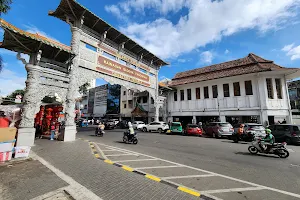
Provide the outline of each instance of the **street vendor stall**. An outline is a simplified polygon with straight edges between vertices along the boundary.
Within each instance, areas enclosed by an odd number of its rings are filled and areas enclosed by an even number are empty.
[[[45,138],[50,138],[51,134],[50,132],[51,126],[52,125],[56,126],[55,127],[55,137],[56,139],[61,132],[61,128],[63,124],[64,118],[63,107],[59,104],[45,104],[40,107],[40,111],[35,115],[35,119],[36,137]]]

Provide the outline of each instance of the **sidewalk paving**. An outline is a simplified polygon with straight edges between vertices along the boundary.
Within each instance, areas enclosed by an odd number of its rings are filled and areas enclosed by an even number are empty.
[[[37,200],[41,199],[54,200],[68,200],[69,198],[64,192],[62,188],[66,187],[68,184],[64,181],[58,177],[50,170],[38,161],[36,160],[28,159],[22,161],[12,162],[5,164],[0,164],[0,199],[7,200],[33,199]]]
[[[92,155],[91,150],[87,142],[79,140],[70,143],[56,142],[51,142],[47,140],[36,140],[36,146],[32,148],[36,154],[44,159],[56,168],[70,177],[97,196],[104,200],[117,199],[131,200],[154,199],[174,199],[178,200],[199,199],[199,198],[180,191],[170,186],[147,179],[137,174],[129,173],[121,168],[110,165],[96,158]],[[71,195],[76,199],[77,196]]]

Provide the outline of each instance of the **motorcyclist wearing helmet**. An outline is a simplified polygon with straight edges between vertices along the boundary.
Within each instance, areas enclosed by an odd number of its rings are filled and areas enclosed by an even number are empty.
[[[273,144],[274,144],[275,140],[274,136],[270,133],[272,132],[271,130],[267,128],[265,131],[266,132],[266,136],[263,140],[262,146],[264,150],[269,151]]]
[[[100,121],[96,129],[96,134],[104,133],[105,125],[102,123]]]
[[[129,140],[131,140],[133,136],[135,133],[131,122],[128,122],[128,128],[129,126],[128,133]]]

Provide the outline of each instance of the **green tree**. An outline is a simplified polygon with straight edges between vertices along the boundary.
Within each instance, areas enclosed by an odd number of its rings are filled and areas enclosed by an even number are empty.
[[[12,2],[12,0],[0,0],[0,17],[1,17],[2,13],[5,14],[10,10],[10,5]],[[0,72],[2,71],[3,67],[3,60],[1,56],[0,57]]]
[[[25,91],[26,90],[24,90],[20,89],[16,90],[6,97],[8,98],[15,99],[15,97],[18,95],[22,95],[20,96],[24,97]]]
[[[55,97],[45,96],[42,100],[43,103],[54,103],[56,101],[56,97],[54,96]]]
[[[13,1],[11,0],[0,0],[0,16],[3,14],[1,13],[5,14],[9,11],[11,7],[10,8],[10,3],[11,5]]]

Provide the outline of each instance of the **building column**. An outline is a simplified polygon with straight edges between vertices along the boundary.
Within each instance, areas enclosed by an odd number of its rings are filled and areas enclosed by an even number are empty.
[[[193,115],[192,124],[196,124],[197,122],[196,117],[197,116]]]
[[[286,98],[287,96],[286,100],[288,105],[288,111],[289,115],[287,116],[287,120],[286,118],[288,124],[293,124],[292,112],[290,100],[290,96],[289,95],[287,81],[285,77],[284,79],[284,81],[285,85],[284,83],[285,88],[283,88],[286,92]]]
[[[226,122],[226,116],[224,115],[220,115],[220,122]]]
[[[70,72],[70,79],[69,86],[66,98],[66,106],[65,110],[66,116],[66,123],[64,135],[64,141],[74,141],[76,138],[77,129],[76,131],[76,125],[74,121],[75,117],[75,94],[77,93],[78,87],[78,86],[76,78],[76,69],[78,68],[79,62],[79,50],[80,44],[81,30],[77,27],[73,26],[71,27],[72,37],[71,46],[72,52],[76,55],[73,61]]]
[[[159,110],[160,106],[158,102],[154,104],[155,108],[155,114],[154,121],[158,122],[159,120]],[[158,101],[157,99],[156,101]]]
[[[263,110],[261,113],[261,116],[260,123],[265,126],[269,126],[269,121],[267,111]]]
[[[40,92],[39,91],[40,73],[36,66],[35,66],[31,64],[26,64],[25,69],[26,67],[27,73],[26,88],[23,100],[22,117],[21,122],[19,126],[17,140],[17,146],[33,146],[34,144],[35,135],[34,120],[35,115],[38,111],[40,102],[37,101],[41,101],[41,96],[39,96]]]

